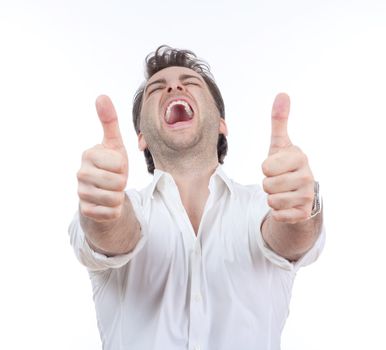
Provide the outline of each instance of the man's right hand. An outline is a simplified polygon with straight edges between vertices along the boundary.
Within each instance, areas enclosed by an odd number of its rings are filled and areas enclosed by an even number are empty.
[[[97,98],[96,103],[97,112],[104,131],[103,142],[83,152],[81,166],[77,174],[78,184],[78,194],[80,201],[80,213],[85,217],[97,222],[112,223],[121,217],[125,200],[125,194],[124,190],[126,186],[128,177],[128,159],[127,154],[120,131],[116,111],[109,97],[102,95]]]

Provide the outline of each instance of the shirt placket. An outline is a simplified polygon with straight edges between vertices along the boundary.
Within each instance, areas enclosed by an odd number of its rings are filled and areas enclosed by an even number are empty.
[[[175,185],[170,181],[168,184],[168,195],[164,196],[165,203],[174,214],[177,224],[183,235],[183,238],[186,244],[186,249],[193,247],[190,252],[189,259],[190,284],[189,297],[189,327],[188,350],[203,350],[203,343],[206,330],[206,321],[205,317],[201,281],[202,258],[201,235],[201,231],[205,226],[205,218],[213,203],[213,194],[211,190],[206,204],[198,233],[196,238],[194,231]]]
[[[207,332],[207,319],[205,318],[204,305],[204,298],[202,284],[202,280],[201,276],[203,264],[203,258],[201,242],[202,242],[202,231],[205,230],[205,224],[206,218],[213,204],[213,193],[211,189],[204,211],[199,228],[195,244],[190,256],[191,274],[190,305],[189,336],[189,350],[203,350],[203,342],[206,338]]]
[[[190,301],[189,308],[190,311],[189,316],[189,350],[201,350],[201,345],[203,338],[203,329],[205,326],[205,320],[204,316],[203,303],[201,291],[201,266],[202,258],[200,241],[196,240],[195,246],[190,256],[191,276]]]

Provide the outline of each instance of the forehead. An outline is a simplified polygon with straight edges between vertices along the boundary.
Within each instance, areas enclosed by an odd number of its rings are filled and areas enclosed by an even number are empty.
[[[153,81],[160,79],[166,79],[164,80],[173,79],[178,79],[180,75],[186,74],[194,76],[200,79],[201,80],[203,80],[200,74],[189,68],[176,66],[172,66],[172,67],[165,68],[161,70],[156,73],[148,80],[147,84],[151,83]]]

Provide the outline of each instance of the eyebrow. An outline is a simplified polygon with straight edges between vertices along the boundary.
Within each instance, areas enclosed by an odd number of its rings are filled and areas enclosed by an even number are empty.
[[[181,76],[180,74],[179,80],[181,81],[186,80],[192,78],[194,78],[200,81],[201,82],[202,82],[201,78],[198,77],[198,76],[186,74],[182,74]]]
[[[179,76],[179,80],[182,81],[189,79],[194,78],[198,80],[202,83],[202,80],[198,77],[194,75],[184,74],[183,74]],[[162,79],[158,79],[148,84],[145,88],[145,93],[146,93],[148,89],[151,85],[158,84],[166,84],[166,81],[163,77]]]
[[[148,89],[151,85],[158,84],[166,84],[166,80],[164,79],[160,79],[156,80],[148,84],[145,88],[145,93],[146,93]]]

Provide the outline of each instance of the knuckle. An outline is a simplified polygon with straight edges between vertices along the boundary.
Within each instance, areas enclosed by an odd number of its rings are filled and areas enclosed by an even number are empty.
[[[77,193],[79,198],[82,199],[87,199],[88,195],[87,191],[85,190],[83,186],[78,186],[78,188]]]
[[[122,154],[118,153],[118,158],[117,158],[119,166],[121,169],[122,170],[124,169],[127,163],[127,160]]]
[[[271,179],[267,177],[263,179],[263,188],[266,193],[270,193],[271,185]]]
[[[300,159],[302,164],[304,165],[308,163],[308,158],[306,154],[302,151],[299,148]]]
[[[127,181],[127,178],[124,176],[119,176],[117,180],[117,188],[119,191],[123,191],[125,189]]]
[[[269,176],[271,173],[270,169],[271,169],[270,163],[268,159],[266,159],[262,164],[261,166],[263,174],[267,176]]]
[[[268,205],[272,208],[276,209],[275,208],[275,206],[276,202],[273,196],[272,195],[268,195],[267,198]]]
[[[300,179],[302,183],[307,184],[313,183],[313,178],[311,174],[307,171],[301,174]]]
[[[80,207],[80,211],[83,216],[93,218],[95,215],[94,211],[93,211],[91,206],[85,204],[81,204]]]
[[[265,173],[266,167],[265,160],[261,165],[261,169],[263,173],[264,175]]]
[[[296,212],[293,210],[287,214],[286,221],[287,223],[294,224],[300,221],[299,216],[299,214],[297,210]]]
[[[276,210],[280,210],[285,208],[285,201],[284,199],[277,195],[269,195],[268,198],[268,205],[272,208]]]
[[[309,215],[308,211],[304,208],[302,208],[299,212],[299,219],[303,221],[307,219],[308,219]]]
[[[303,202],[308,203],[309,203],[313,202],[314,198],[314,193],[312,192],[309,192],[305,193],[302,197]]]
[[[84,161],[88,159],[88,154],[89,150],[85,150],[85,152],[84,150],[81,157],[82,161]]]
[[[119,197],[118,195],[119,201],[119,205],[123,206],[125,199],[125,192],[123,191],[121,192],[119,192]]]
[[[122,161],[120,159],[115,165],[114,167],[117,173],[123,173],[124,169],[124,165]]]
[[[117,192],[110,195],[106,195],[105,201],[112,207],[121,206],[123,202],[123,198],[124,198],[121,192]]]
[[[102,153],[103,155],[104,148],[100,145],[98,144],[94,146],[93,147],[86,150],[82,153],[82,162],[89,162],[94,163],[96,159],[101,156]]]
[[[123,174],[126,172],[127,166],[127,162],[125,160],[121,160],[123,161],[120,161],[118,166],[117,169],[119,173]]]
[[[277,221],[279,222],[283,222],[285,221],[285,217],[278,211],[274,211],[272,214],[273,218]]]
[[[118,219],[120,217],[121,213],[121,206],[117,206],[117,207],[112,208],[111,213],[110,211],[109,219],[114,220]]]
[[[78,180],[78,181],[83,182],[87,180],[88,176],[88,174],[85,168],[83,167],[81,167],[78,171],[76,175]]]
[[[92,148],[85,150],[82,154],[82,161],[89,161],[92,157],[93,152],[93,148]]]

